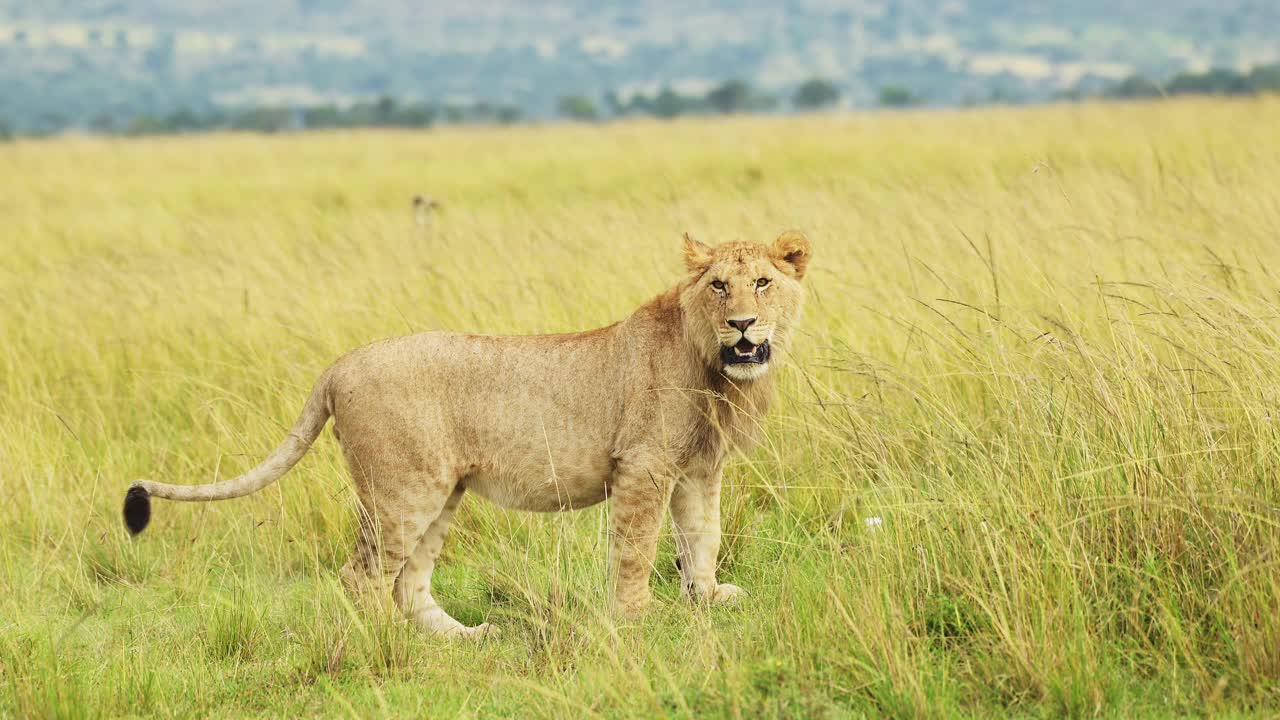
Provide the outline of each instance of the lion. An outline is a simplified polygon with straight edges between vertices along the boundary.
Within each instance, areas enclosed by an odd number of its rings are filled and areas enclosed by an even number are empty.
[[[468,628],[444,611],[430,592],[432,574],[452,518],[465,494],[479,495],[507,508],[544,512],[581,509],[610,499],[609,594],[611,607],[625,616],[641,612],[651,600],[649,582],[665,508],[672,515],[683,598],[720,603],[743,594],[738,586],[717,582],[722,471],[727,452],[751,442],[771,399],[776,366],[784,360],[805,299],[803,281],[811,256],[810,243],[801,232],[787,231],[770,243],[730,242],[711,247],[684,234],[683,257],[688,276],[617,323],[591,331],[553,335],[493,336],[427,332],[378,342],[347,353],[321,374],[286,440],[260,464],[237,478],[192,487],[140,480],[128,489],[123,512],[127,528],[136,536],[150,521],[150,497],[181,501],[213,501],[247,496],[278,480],[304,456],[330,418],[351,475],[361,511],[354,553],[339,572],[345,589],[354,594],[390,592],[395,603],[412,622],[441,635],[476,637],[495,631],[488,622]]]

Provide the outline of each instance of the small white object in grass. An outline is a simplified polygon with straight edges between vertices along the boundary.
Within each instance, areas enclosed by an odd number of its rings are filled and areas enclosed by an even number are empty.
[[[873,516],[871,517],[867,517],[863,520],[869,532],[875,532],[880,530],[883,523],[882,518]]]

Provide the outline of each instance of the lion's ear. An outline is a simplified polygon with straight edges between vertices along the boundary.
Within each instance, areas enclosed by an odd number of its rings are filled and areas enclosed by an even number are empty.
[[[775,265],[781,270],[791,275],[797,279],[802,279],[805,273],[811,257],[811,246],[809,241],[802,232],[790,230],[783,233],[775,240],[770,248],[769,254]]]
[[[686,232],[683,236],[683,246],[682,250],[684,263],[691,274],[698,275],[707,270],[713,261],[712,250],[709,246],[694,239]]]

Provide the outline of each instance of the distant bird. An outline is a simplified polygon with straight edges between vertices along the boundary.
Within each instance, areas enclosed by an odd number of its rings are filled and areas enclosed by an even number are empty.
[[[415,224],[420,227],[426,226],[429,221],[431,212],[439,209],[441,206],[439,202],[432,198],[421,195],[415,195],[412,200],[412,205],[414,212]]]

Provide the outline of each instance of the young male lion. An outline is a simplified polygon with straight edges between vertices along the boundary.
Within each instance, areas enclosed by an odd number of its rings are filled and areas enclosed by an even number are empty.
[[[212,501],[245,496],[273,483],[301,459],[331,416],[363,510],[355,551],[340,573],[350,591],[393,589],[394,600],[410,619],[437,633],[478,636],[491,626],[466,627],[443,611],[430,592],[431,575],[454,512],[468,490],[509,508],[548,512],[586,507],[610,498],[611,580],[613,603],[624,612],[640,611],[650,599],[649,581],[664,508],[669,506],[676,534],[683,596],[720,602],[741,593],[737,586],[716,583],[716,564],[720,541],[719,506],[723,461],[730,447],[752,431],[771,398],[772,367],[784,354],[805,298],[801,283],[811,256],[810,243],[798,232],[785,232],[770,245],[735,241],[712,248],[685,236],[683,254],[689,275],[615,325],[583,333],[504,337],[431,332],[378,342],[346,354],[320,376],[288,438],[264,462],[240,477],[207,485],[183,486],[144,481],[133,484],[126,496],[123,515],[130,532],[140,533],[149,521],[151,496],[180,501]]]

